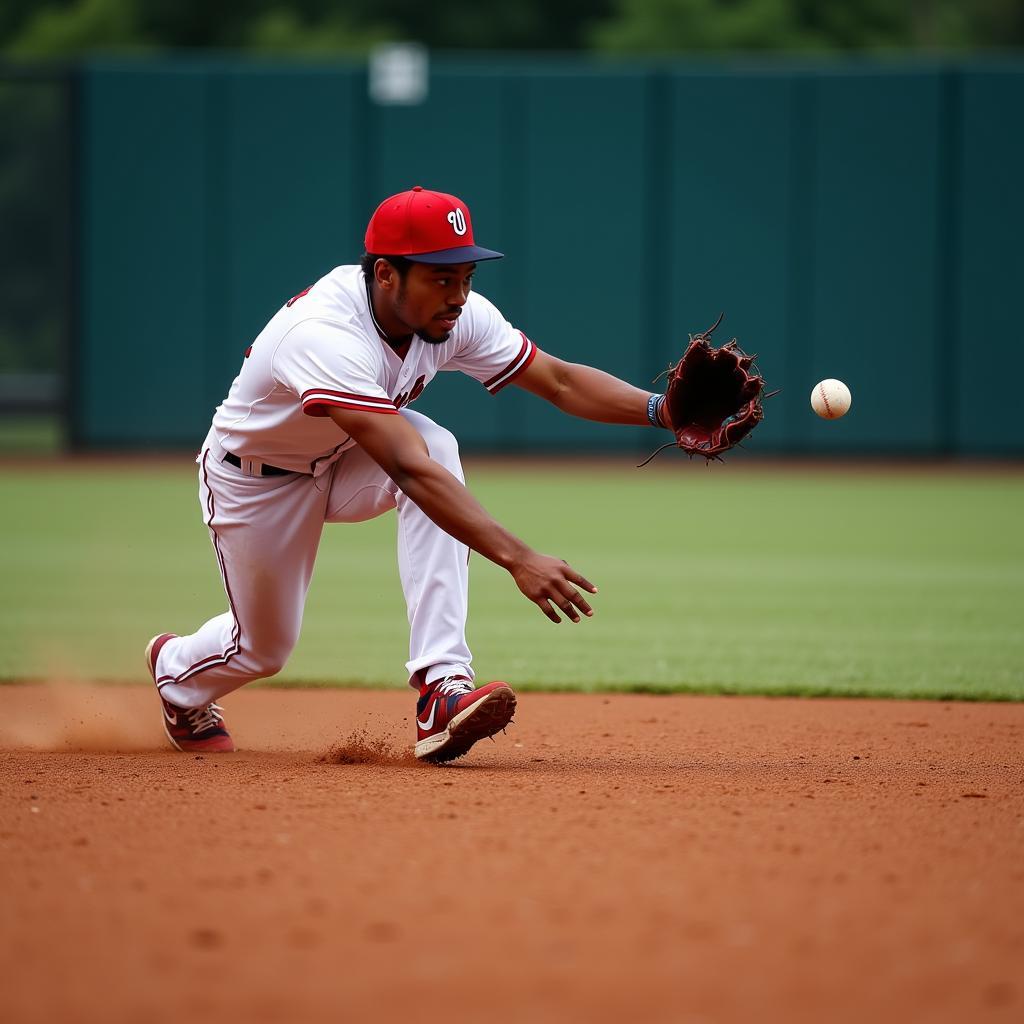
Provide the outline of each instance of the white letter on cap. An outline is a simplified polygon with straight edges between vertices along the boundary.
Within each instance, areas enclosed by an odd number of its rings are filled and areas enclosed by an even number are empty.
[[[456,234],[460,236],[465,235],[467,229],[464,215],[461,208],[457,208],[447,214],[447,220],[452,226]]]

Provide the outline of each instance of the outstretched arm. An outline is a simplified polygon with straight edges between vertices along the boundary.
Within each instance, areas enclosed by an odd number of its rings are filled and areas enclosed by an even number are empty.
[[[564,412],[585,419],[614,424],[649,425],[648,405],[653,393],[637,388],[608,373],[586,365],[568,363],[539,350],[531,365],[514,380],[515,384],[548,401]]]
[[[507,570],[523,594],[537,605],[554,622],[561,622],[556,607],[575,623],[581,621],[578,611],[589,617],[593,611],[578,589],[596,593],[594,586],[562,560],[538,553],[494,520],[460,481],[430,457],[424,439],[403,417],[331,407],[327,410],[332,419],[375,460],[407,497],[444,531]]]

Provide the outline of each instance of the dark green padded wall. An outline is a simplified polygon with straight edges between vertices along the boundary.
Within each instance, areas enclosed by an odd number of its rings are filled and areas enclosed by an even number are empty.
[[[517,322],[540,348],[566,360],[592,363],[637,384],[653,376],[648,352],[647,231],[647,153],[651,141],[646,111],[648,80],[643,74],[583,73],[579,74],[535,74],[525,83],[526,144],[521,155],[522,260],[526,283]],[[599,449],[611,445],[633,447],[640,441],[638,428],[596,425],[565,416],[550,405],[517,389],[499,398],[522,409],[517,446],[542,449],[554,446]]]
[[[995,344],[1015,354],[1021,342],[1021,293],[1024,281],[1024,70],[970,70],[961,77],[958,108],[960,114],[958,216],[953,280],[956,291],[955,330],[944,371],[954,377],[953,397],[957,450],[1020,454],[1024,446],[1024,418],[1020,413],[1021,402],[1013,387],[1001,387],[1006,372],[980,356],[985,346]]]
[[[658,340],[658,368],[665,367],[689,335],[708,328],[722,311],[727,315],[713,337],[722,341],[737,336],[746,351],[760,355],[760,366],[773,387],[782,387],[787,397],[804,386],[798,370],[792,364],[791,347],[807,342],[801,327],[792,317],[793,280],[802,268],[795,259],[792,225],[799,196],[794,193],[795,134],[794,81],[790,75],[674,74],[671,79],[670,119],[663,132],[671,142],[671,178],[663,203],[665,217],[660,226],[667,236],[667,263],[658,270],[660,300],[667,308],[667,328]],[[777,397],[769,402],[767,418],[748,443],[751,448],[784,445],[794,432],[786,403]]]
[[[145,446],[149,444],[197,444],[201,441],[211,411],[205,398],[207,298],[216,278],[204,244],[207,227],[207,132],[209,109],[206,75],[188,70],[155,70],[144,65],[140,70],[111,68],[83,75],[82,118],[81,303],[74,434],[87,446]]]
[[[546,351],[602,367],[643,387],[681,350],[687,336],[726,311],[722,332],[755,351],[771,385],[784,388],[749,445],[757,451],[870,452],[897,445],[905,453],[1024,453],[1024,423],[1013,400],[995,398],[989,368],[972,357],[984,339],[1016,339],[1018,318],[1009,303],[1024,275],[1019,235],[1024,216],[1024,67],[1019,63],[921,68],[859,64],[816,69],[600,68],[578,62],[434,60],[427,102],[410,108],[371,105],[363,67],[272,67],[223,61],[93,62],[81,75],[81,298],[74,434],[85,447],[197,445],[239,366],[241,352],[283,301],[335,265],[358,258],[366,221],[379,199],[417,183],[458,193],[471,204],[479,240],[508,254],[505,260],[479,267],[477,286]],[[416,405],[454,430],[467,450],[651,450],[660,438],[643,429],[597,426],[569,419],[515,387],[493,399],[472,381],[443,373]],[[808,409],[810,387],[824,376],[839,376],[854,390],[853,412],[840,424],[820,422]]]
[[[813,127],[817,142],[811,193],[807,199],[815,217],[809,238],[800,240],[809,246],[813,264],[805,326],[813,342],[804,369],[807,392],[822,377],[837,377],[848,383],[854,396],[853,411],[841,427],[805,415],[806,443],[813,449],[881,449],[897,438],[903,451],[929,451],[940,436],[936,395],[939,369],[936,357],[939,268],[938,240],[941,89],[939,74],[874,73],[824,74],[817,80]]]

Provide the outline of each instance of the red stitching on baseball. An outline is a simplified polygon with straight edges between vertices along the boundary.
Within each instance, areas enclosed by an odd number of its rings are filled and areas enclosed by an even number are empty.
[[[827,412],[830,418],[832,415],[830,405],[823,385],[819,385],[819,390]]]

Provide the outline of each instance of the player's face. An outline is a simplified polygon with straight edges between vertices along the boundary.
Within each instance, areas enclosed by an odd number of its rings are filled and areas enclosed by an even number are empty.
[[[430,344],[440,344],[448,340],[471,290],[471,282],[476,267],[475,263],[440,266],[414,263],[396,290],[392,303],[392,313],[408,328]]]

